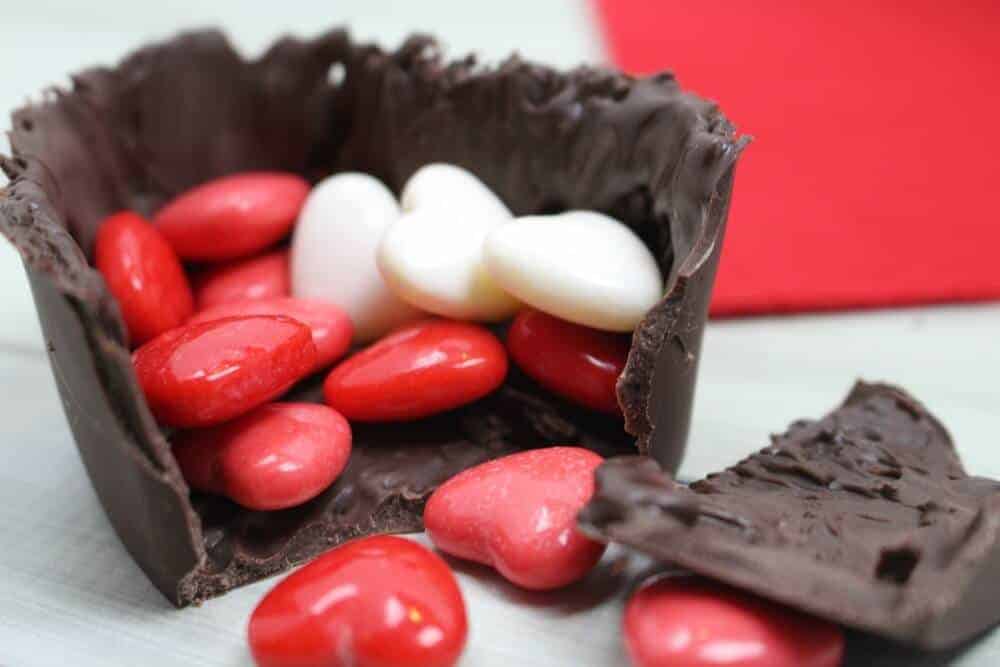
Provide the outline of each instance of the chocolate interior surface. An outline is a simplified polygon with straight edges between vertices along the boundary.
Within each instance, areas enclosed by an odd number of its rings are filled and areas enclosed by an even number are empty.
[[[72,90],[50,90],[43,101],[15,112],[10,136],[14,154],[1,162],[12,183],[0,197],[0,227],[24,258],[64,408],[93,485],[123,542],[157,587],[178,605],[196,602],[289,567],[351,537],[374,532],[419,530],[422,504],[435,486],[467,466],[526,447],[578,443],[608,454],[639,446],[673,470],[684,450],[701,338],[724,229],[735,162],[745,144],[714,105],[682,92],[669,74],[640,80],[590,67],[562,73],[514,57],[493,68],[480,67],[472,57],[445,65],[430,37],[412,37],[395,53],[353,43],[343,30],[308,41],[282,39],[257,60],[243,60],[219,32],[206,30],[143,48],[112,68],[94,68],[74,75]],[[480,176],[518,215],[581,208],[605,211],[627,222],[653,249],[668,280],[665,298],[639,325],[618,390],[629,437],[618,422],[577,408],[548,394],[515,371],[499,393],[465,408],[417,423],[357,427],[350,466],[330,490],[304,506],[281,512],[250,512],[216,498],[190,497],[165,437],[152,419],[133,375],[125,330],[117,306],[88,260],[97,228],[104,216],[126,207],[149,215],[173,195],[226,173],[260,169],[297,171],[314,180],[345,169],[373,173],[397,192],[416,168],[436,160],[459,164]],[[307,382],[298,395],[315,393]]]
[[[818,421],[797,421],[769,446],[730,468],[685,487],[674,482],[652,459],[636,456],[613,459],[598,469],[598,491],[579,519],[585,532],[602,539],[622,542],[650,555],[841,624],[926,648],[946,648],[957,644],[1000,622],[1000,481],[967,476],[945,428],[919,402],[902,390],[888,385],[858,383],[842,406]]]

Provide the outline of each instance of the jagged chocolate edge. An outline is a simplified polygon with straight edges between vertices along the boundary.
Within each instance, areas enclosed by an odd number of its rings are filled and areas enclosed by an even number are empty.
[[[858,383],[841,407],[818,421],[798,421],[769,446],[732,467],[685,487],[673,481],[652,459],[634,456],[610,460],[597,471],[597,494],[579,517],[582,528],[591,536],[624,543],[650,555],[838,623],[925,648],[943,648],[956,645],[1000,621],[1000,482],[966,475],[947,431],[920,403],[901,389],[887,385]]]
[[[282,39],[257,60],[243,60],[217,31],[190,33],[137,51],[114,68],[94,68],[74,75],[72,91],[50,90],[43,101],[15,112],[10,137],[15,155],[1,162],[12,183],[0,197],[0,229],[22,251],[66,414],[95,489],[126,547],[160,590],[178,605],[196,602],[296,564],[345,539],[372,532],[417,530],[423,501],[439,483],[468,466],[525,447],[576,441],[608,454],[632,445],[618,425],[554,399],[514,372],[500,393],[465,409],[424,422],[384,428],[358,427],[350,466],[334,486],[310,504],[284,512],[254,513],[206,496],[190,498],[163,434],[151,418],[132,373],[125,328],[102,279],[87,263],[98,224],[108,214],[125,207],[149,214],[176,193],[225,173],[257,169],[293,170],[314,180],[347,169],[371,172],[397,191],[418,166],[437,160],[459,164],[475,172],[520,215],[581,207],[606,211],[628,222],[655,251],[669,279],[667,296],[639,328],[618,390],[628,425],[643,451],[651,450],[672,468],[683,451],[698,351],[722,236],[734,164],[745,143],[713,105],[681,92],[669,74],[641,80],[590,67],[561,73],[513,57],[495,68],[481,67],[471,58],[444,65],[433,39],[413,36],[395,53],[353,43],[342,30],[308,41]],[[342,80],[327,75],[342,67]]]

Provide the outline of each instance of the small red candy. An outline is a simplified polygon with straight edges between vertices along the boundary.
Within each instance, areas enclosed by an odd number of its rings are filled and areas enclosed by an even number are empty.
[[[185,432],[176,437],[173,452],[188,484],[198,490],[222,495],[247,508],[258,510],[276,510],[295,506],[314,498],[331,484],[346,466],[351,449],[351,431],[346,419],[327,406],[304,403],[274,403],[264,405],[237,419],[212,428]]]
[[[691,577],[666,577],[653,580],[634,594],[627,604],[624,620],[624,631],[627,650],[634,667],[836,667],[841,664],[844,648],[843,634],[837,626],[728,588]]]
[[[621,410],[616,396],[616,383],[625,366],[630,347],[630,336],[597,330],[559,319],[533,309],[524,309],[514,319],[507,336],[507,347],[511,357],[521,370],[545,387],[587,407],[607,413],[620,414]]]
[[[345,312],[337,306],[326,302],[288,297],[273,298],[224,304],[199,312],[191,319],[191,323],[203,322],[238,316],[269,315],[284,316],[301,322],[309,327],[318,352],[317,369],[327,367],[342,356],[347,351],[353,336],[353,324]]]
[[[287,250],[280,250],[247,259],[237,260],[207,269],[194,279],[195,300],[199,310],[210,308],[221,304],[256,299],[265,299],[290,295],[290,281],[289,254]]]
[[[163,332],[183,324],[193,311],[192,292],[178,257],[159,231],[136,213],[125,211],[108,217],[99,227],[95,244],[95,264],[118,302],[133,345],[138,346]]]
[[[501,343],[486,329],[477,325],[446,320],[425,320],[399,329],[336,366],[325,381],[324,392],[327,403],[352,420],[377,422],[411,420],[456,408],[476,400],[495,390],[504,380],[508,367],[506,353]]]
[[[587,538],[576,530],[576,516],[593,494],[595,469],[603,462],[602,457],[588,450],[575,447],[553,447],[514,454],[471,468],[448,480],[433,493],[425,506],[424,519],[426,530],[436,547],[449,554],[491,566],[512,582],[526,589],[547,590],[564,586],[583,578],[601,558],[606,546]]]
[[[154,217],[154,223],[181,257],[188,260],[214,261],[232,259],[255,253],[277,242],[290,231],[310,189],[308,182],[295,174],[275,172],[254,172],[228,176],[205,183],[180,195],[164,206]]]
[[[211,426],[239,416],[285,392],[292,384],[314,369],[318,355],[309,328],[300,322],[284,317],[257,316],[218,320],[187,325],[169,331],[150,341],[134,352],[133,361],[137,377],[153,414],[160,423],[183,428]]]
[[[464,601],[453,574],[439,556],[410,540],[392,536],[376,536],[356,540],[334,549],[286,578],[267,594],[254,611],[247,628],[251,650],[257,667],[450,667],[458,661],[466,641],[467,623]]]

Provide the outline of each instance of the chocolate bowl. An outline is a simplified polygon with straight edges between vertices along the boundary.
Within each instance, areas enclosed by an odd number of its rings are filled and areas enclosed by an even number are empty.
[[[293,566],[340,542],[368,533],[420,530],[422,503],[438,484],[464,468],[525,447],[574,442],[608,455],[633,449],[653,454],[668,471],[676,468],[684,450],[703,328],[722,241],[735,163],[745,144],[714,105],[682,92],[667,73],[642,80],[591,67],[563,73],[513,57],[495,68],[482,68],[471,58],[444,65],[433,39],[416,35],[394,53],[352,42],[345,31],[333,31],[313,40],[282,39],[257,60],[243,60],[218,31],[189,33],[139,50],[113,68],[94,68],[74,75],[72,91],[51,90],[42,102],[13,113],[12,156],[1,163],[12,182],[0,198],[0,228],[22,253],[63,406],[92,484],[123,543],[160,591],[177,605],[191,604]],[[87,263],[101,218],[126,207],[149,215],[176,193],[224,173],[261,169],[291,170],[314,180],[345,169],[373,173],[396,191],[420,165],[437,161],[454,163],[473,171],[519,215],[582,208],[605,211],[628,223],[654,251],[668,280],[666,295],[637,328],[618,392],[626,423],[570,406],[515,372],[495,395],[453,412],[414,423],[357,427],[350,465],[333,487],[303,506],[276,512],[251,512],[218,498],[190,493],[171,455],[167,436],[154,422],[136,382],[121,314],[99,274]],[[298,398],[318,397],[315,379],[294,390]]]

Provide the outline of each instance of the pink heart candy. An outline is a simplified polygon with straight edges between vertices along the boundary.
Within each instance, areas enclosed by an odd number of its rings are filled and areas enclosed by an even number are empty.
[[[426,529],[436,547],[446,553],[493,567],[512,582],[526,589],[545,590],[561,587],[583,578],[600,559],[606,546],[587,538],[576,530],[576,515],[594,491],[594,471],[603,461],[602,457],[584,448],[561,446],[523,452],[491,461],[465,471],[446,482],[429,499],[423,515]]]

